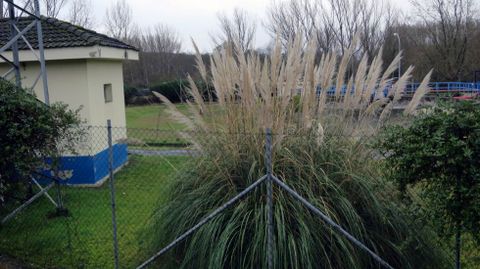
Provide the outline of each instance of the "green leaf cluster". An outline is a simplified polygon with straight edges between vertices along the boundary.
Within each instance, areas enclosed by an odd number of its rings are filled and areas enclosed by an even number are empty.
[[[464,101],[452,103],[444,103],[429,109],[414,119],[409,126],[393,126],[387,129],[379,143],[379,147],[385,156],[390,175],[402,191],[413,189],[418,191],[427,203],[428,215],[442,234],[449,236],[458,228],[465,232],[469,232],[479,241],[480,228],[480,104]]]
[[[46,157],[55,159],[60,153],[74,150],[75,141],[79,141],[80,128],[76,128],[81,122],[79,115],[79,110],[71,111],[66,104],[57,103],[48,106],[36,99],[35,96],[7,81],[0,80],[0,177],[0,198],[0,202],[6,202],[5,195],[14,192],[25,183],[24,178],[34,170],[42,166]]]

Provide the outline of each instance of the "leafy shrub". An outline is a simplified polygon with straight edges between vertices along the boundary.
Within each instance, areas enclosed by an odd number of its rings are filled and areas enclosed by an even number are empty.
[[[144,89],[127,86],[124,87],[125,103],[127,105],[147,105],[152,104],[159,103],[159,100],[152,93],[150,89],[144,88],[142,88]]]
[[[156,84],[151,86],[150,89],[155,92],[159,93],[167,97],[171,102],[176,103],[187,100],[187,96],[185,90],[182,88],[189,84],[186,80],[173,80],[171,81],[167,81]]]
[[[131,104],[131,99],[137,96],[138,96],[138,89],[132,86],[124,85],[124,98],[125,104]]]
[[[2,149],[0,157],[0,203],[7,202],[5,198],[15,195],[8,195],[25,187],[22,179],[43,164],[44,157],[56,158],[62,150],[73,150],[73,143],[79,139],[80,129],[76,128],[80,122],[78,111],[72,111],[64,104],[58,103],[48,106],[37,100],[34,96],[6,81],[0,79],[0,131],[0,148]]]
[[[212,86],[204,81],[198,81],[194,82],[193,80],[176,80],[172,81],[168,81],[157,84],[152,86],[151,90],[164,96],[172,103],[184,102],[193,98],[187,88],[190,87],[192,82],[193,82],[198,89],[200,94],[205,100],[209,99],[215,100],[214,96],[209,96],[208,92],[212,92]]]
[[[130,105],[144,105],[158,103],[161,101],[153,95],[152,92],[159,93],[168,98],[171,102],[176,103],[182,102],[193,98],[191,97],[187,89],[191,83],[187,80],[180,79],[178,80],[166,81],[152,85],[149,89],[142,89],[134,87],[128,86],[124,87],[125,104]],[[205,99],[209,99],[215,100],[215,97],[208,94],[208,91],[212,92],[212,86],[202,81],[194,82]]]
[[[466,101],[451,103],[445,103],[430,109],[413,120],[409,127],[392,126],[384,134],[379,146],[387,156],[387,164],[391,171],[391,176],[397,183],[401,191],[405,192],[408,187],[415,187],[419,189],[423,197],[427,201],[425,210],[440,233],[447,236],[455,234],[459,237],[461,232],[468,232],[480,243],[480,121],[480,105]]]
[[[404,212],[400,201],[395,199],[394,190],[380,175],[377,162],[368,148],[369,136],[374,135],[398,100],[412,69],[408,70],[392,88],[393,101],[384,107],[385,100],[370,101],[371,91],[387,82],[398,63],[398,56],[382,74],[381,56],[377,56],[369,68],[366,57],[359,66],[355,81],[348,83],[364,90],[342,97],[339,92],[327,103],[326,91],[317,96],[317,84],[327,89],[335,82],[342,85],[355,43],[346,53],[337,67],[337,55],[326,55],[316,64],[316,44],[310,43],[305,51],[301,40],[297,40],[287,48],[288,54],[283,55],[280,44],[276,45],[269,59],[262,61],[250,55],[233,55],[230,50],[214,54],[211,68],[212,72],[208,75],[199,55],[197,65],[202,78],[214,87],[214,94],[218,99],[217,104],[207,104],[196,84],[191,82],[189,94],[194,98],[189,104],[188,114],[182,114],[165,96],[159,95],[171,114],[194,132],[181,132],[202,155],[179,173],[165,193],[166,204],[155,214],[152,231],[156,231],[155,237],[150,234],[153,250],[159,249],[190,228],[207,214],[237,194],[265,173],[264,156],[265,127],[273,130],[273,170],[275,174],[396,268],[442,268],[448,266],[440,249],[430,241],[430,232],[409,225],[413,220]],[[173,250],[160,262],[164,268],[266,268],[266,222],[265,191],[260,188],[207,224]],[[274,195],[274,207],[275,233],[274,268],[379,268],[377,264],[364,252],[323,223],[286,193],[275,188]],[[428,76],[413,99],[406,113],[414,112],[428,84]],[[299,84],[302,88],[299,99],[293,93]]]

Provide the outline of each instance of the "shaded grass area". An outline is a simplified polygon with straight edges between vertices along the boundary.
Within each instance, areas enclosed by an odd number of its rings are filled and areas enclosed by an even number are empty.
[[[70,217],[47,218],[48,214],[54,211],[54,207],[47,199],[43,197],[29,207],[16,218],[0,228],[0,252],[19,259],[40,268],[113,268],[113,251],[110,192],[107,181],[102,187],[93,188],[63,187],[62,191],[64,195],[64,202],[70,213]],[[143,238],[147,238],[149,233],[147,229],[149,220],[161,197],[165,186],[172,177],[171,173],[187,161],[187,157],[154,157],[130,156],[128,165],[116,174],[116,193],[118,233],[120,254],[120,263],[122,268],[131,268],[136,266],[151,254],[147,252]],[[53,189],[50,194],[54,194]]]

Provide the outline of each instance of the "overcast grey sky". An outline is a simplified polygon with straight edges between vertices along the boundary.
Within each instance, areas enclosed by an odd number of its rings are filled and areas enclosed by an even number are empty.
[[[210,51],[213,45],[209,34],[218,31],[217,14],[223,12],[231,14],[234,8],[237,7],[244,9],[256,19],[257,25],[256,47],[264,47],[267,45],[269,38],[261,23],[265,19],[266,9],[273,0],[126,0],[132,8],[135,22],[141,27],[145,27],[159,23],[164,23],[174,28],[179,34],[182,40],[183,51],[193,51],[189,37],[192,37],[202,51]],[[95,6],[95,17],[97,24],[97,30],[101,31],[106,9],[116,0],[93,0],[92,2]],[[390,0],[393,5],[405,11],[409,9],[410,5],[408,0]]]

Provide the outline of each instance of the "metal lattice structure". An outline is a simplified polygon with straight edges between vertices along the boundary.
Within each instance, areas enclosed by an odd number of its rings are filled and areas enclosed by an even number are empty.
[[[6,73],[2,74],[1,78],[9,81],[13,80],[18,87],[22,87],[22,81],[18,43],[21,38],[28,48],[38,61],[40,65],[40,71],[31,88],[32,92],[41,78],[42,82],[45,105],[50,105],[49,99],[48,84],[44,52],[43,36],[42,29],[39,2],[38,0],[30,0],[26,1],[24,6],[22,7],[14,3],[14,0],[0,0],[1,4],[6,4],[8,11],[8,18],[10,26],[10,40],[0,48],[0,59],[12,67]],[[55,207],[60,211],[63,207],[60,196],[58,180],[55,180],[45,188],[41,186],[35,178],[31,177],[30,181],[39,188],[39,192],[34,195],[20,206],[14,210],[9,214],[0,220],[0,224],[3,224],[10,220],[40,197],[44,196],[50,200]],[[35,28],[38,44],[38,50],[35,50],[26,37],[26,33]],[[26,26],[21,29],[18,25],[19,19],[25,14],[31,16],[35,19]],[[46,192],[55,185],[57,186],[57,202]],[[34,13],[27,10],[27,7],[31,5],[33,1]]]
[[[39,62],[40,66],[40,71],[31,88],[34,89],[39,81],[42,80],[43,91],[45,104],[50,105],[49,97],[47,73],[46,69],[45,60],[43,38],[39,0],[28,0],[23,7],[14,3],[14,0],[0,0],[5,4],[8,10],[8,18],[10,26],[10,40],[0,48],[0,59],[9,64],[11,67],[7,72],[0,75],[3,79],[16,82],[15,83],[18,87],[22,87],[22,80],[18,44],[18,40],[23,40],[31,52]],[[26,36],[26,33],[34,29],[38,40],[38,50],[34,49]],[[33,21],[22,29],[18,26],[19,18],[24,15],[28,15],[34,17]],[[34,9],[33,13],[27,10],[27,7],[32,6],[32,1]]]

